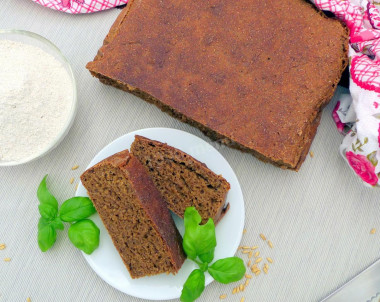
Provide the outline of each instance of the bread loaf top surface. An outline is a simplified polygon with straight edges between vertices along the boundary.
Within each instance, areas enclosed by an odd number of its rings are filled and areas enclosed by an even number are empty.
[[[151,99],[166,110],[174,112],[176,116],[184,116],[204,130],[209,130],[228,140],[235,142],[240,148],[250,150],[260,158],[291,169],[298,169],[307,152],[319,121],[321,108],[330,100],[347,62],[348,33],[346,28],[337,20],[328,18],[304,0],[270,0],[266,1],[256,0],[222,1],[216,0],[131,0],[115,22],[93,62],[88,63],[87,67],[94,75],[111,81],[114,85]]]

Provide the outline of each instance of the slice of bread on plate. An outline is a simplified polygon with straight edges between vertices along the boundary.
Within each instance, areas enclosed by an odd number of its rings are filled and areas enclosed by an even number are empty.
[[[113,242],[132,278],[137,278],[164,273],[176,273],[181,267],[186,257],[182,248],[182,240],[164,200],[146,171],[137,158],[132,155],[126,150],[110,156],[84,172],[81,176],[81,180],[89,195]]]
[[[167,144],[137,135],[131,147],[131,152],[143,165],[167,203],[170,210],[182,218],[187,207],[194,206],[202,217],[202,223],[207,222],[208,218],[212,218],[216,224],[224,215],[228,211],[229,204],[225,204],[226,197],[231,185],[220,175],[218,175],[209,169],[204,163],[200,162],[188,154]]]

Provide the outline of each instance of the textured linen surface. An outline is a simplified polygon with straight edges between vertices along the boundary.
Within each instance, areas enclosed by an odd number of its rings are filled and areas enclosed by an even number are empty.
[[[45,174],[49,173],[49,186],[60,202],[72,196],[79,177],[94,155],[114,139],[128,132],[147,127],[169,127],[187,131],[209,141],[200,131],[165,114],[155,107],[129,94],[102,84],[89,73],[84,67],[95,55],[110,27],[120,11],[114,8],[97,14],[74,16],[47,9],[28,0],[3,0],[0,9],[0,28],[15,28],[29,30],[45,36],[58,46],[71,63],[77,80],[79,104],[77,117],[69,134],[58,147],[42,159],[25,165],[0,169],[0,243],[5,243],[8,247],[0,252],[0,302],[18,302],[30,297],[33,302],[70,301],[143,301],[117,291],[103,281],[88,265],[79,251],[71,245],[66,235],[59,233],[57,242],[51,250],[45,253],[39,251],[36,240],[38,216],[36,190],[39,183]],[[219,301],[219,295],[226,293],[228,297],[224,301],[239,302],[244,295],[245,301],[276,302],[319,301],[379,258],[380,246],[380,234],[370,235],[370,229],[374,227],[380,230],[379,191],[365,187],[353,173],[338,152],[341,138],[331,118],[336,98],[324,111],[321,123],[311,149],[315,153],[313,158],[308,157],[299,172],[285,171],[259,161],[248,154],[212,143],[228,161],[239,179],[245,200],[246,218],[246,232],[243,236],[242,244],[259,245],[261,254],[274,260],[267,275],[263,274],[253,279],[242,294],[232,295],[232,288],[240,283],[228,285],[213,283],[207,287],[199,301]],[[258,233],[263,233],[273,242],[274,248],[270,250],[259,237]],[[81,167],[73,172],[71,167],[77,164]],[[68,183],[71,177],[75,178],[74,184]],[[2,260],[7,257],[11,257],[10,263]]]
[[[345,137],[340,148],[341,154],[355,173],[361,178],[366,185],[380,187],[380,181],[380,127],[380,18],[379,3],[372,0],[352,0],[348,1],[332,0],[312,0],[320,9],[333,12],[338,18],[345,22],[350,31],[350,45],[349,49],[350,67],[350,88],[351,98],[344,96],[343,100],[339,100],[333,112],[333,117],[339,130]]]
[[[83,13],[91,13],[109,9],[121,5],[126,4],[128,0],[31,0],[46,7],[57,10],[62,11],[66,13],[78,14]]]

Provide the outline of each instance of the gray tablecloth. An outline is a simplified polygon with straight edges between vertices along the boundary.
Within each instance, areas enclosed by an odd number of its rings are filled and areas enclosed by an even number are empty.
[[[200,131],[165,114],[155,107],[129,94],[99,83],[83,66],[93,58],[120,10],[115,9],[97,14],[72,16],[41,7],[28,0],[2,0],[0,4],[0,28],[13,28],[29,30],[45,36],[58,46],[71,63],[78,83],[79,107],[75,122],[71,130],[60,146],[40,160],[25,165],[0,169],[0,243],[6,243],[6,249],[0,251],[0,302],[25,301],[28,296],[33,302],[68,301],[140,301],[114,289],[99,278],[87,264],[80,252],[69,243],[67,236],[59,235],[56,245],[45,254],[39,251],[36,240],[38,216],[36,189],[46,172],[50,175],[49,183],[52,191],[61,202],[73,195],[80,175],[96,153],[114,139],[133,130],[151,127],[170,127],[187,131],[209,141]],[[314,153],[314,158],[308,157],[298,173],[282,170],[261,162],[250,155],[225,147],[219,149],[233,168],[240,182],[245,199],[246,217],[246,232],[243,237],[242,245],[259,245],[262,256],[273,258],[267,275],[262,274],[252,280],[243,293],[232,295],[232,289],[239,283],[228,285],[213,283],[207,287],[199,301],[218,301],[221,294],[227,294],[226,301],[238,301],[244,296],[246,301],[318,301],[344,283],[379,258],[380,234],[370,235],[371,227],[380,228],[379,191],[364,187],[339,155],[338,150],[342,137],[336,130],[331,116],[334,100],[324,111],[322,121],[311,149]],[[259,233],[265,234],[274,244],[271,250],[259,237]],[[79,169],[71,171],[73,165],[80,165]],[[68,183],[71,177],[75,178],[74,184]],[[7,257],[11,258],[10,263],[2,260]]]

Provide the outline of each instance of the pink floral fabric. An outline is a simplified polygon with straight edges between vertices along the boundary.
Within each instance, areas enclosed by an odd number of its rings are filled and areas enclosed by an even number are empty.
[[[68,13],[76,14],[85,13],[91,13],[100,11],[108,9],[125,4],[129,1],[127,0],[31,0],[46,7]]]
[[[339,100],[333,112],[333,117],[338,129],[345,137],[340,147],[340,152],[354,172],[358,175],[365,184],[372,187],[380,185],[380,96],[380,11],[375,0],[313,0],[317,7],[331,12],[346,24],[350,31],[350,46],[349,50],[350,64],[350,95],[341,95]]]
[[[332,117],[333,117],[335,123],[338,130],[341,134],[344,134],[344,130],[345,124],[343,123],[342,122],[338,114],[338,111],[340,107],[341,102],[339,101],[338,101],[332,113]]]
[[[372,186],[375,186],[378,182],[378,177],[376,173],[375,172],[375,168],[372,163],[368,160],[366,156],[358,154],[356,154],[351,151],[347,151],[346,155],[348,162],[352,168],[362,179],[364,181]]]

